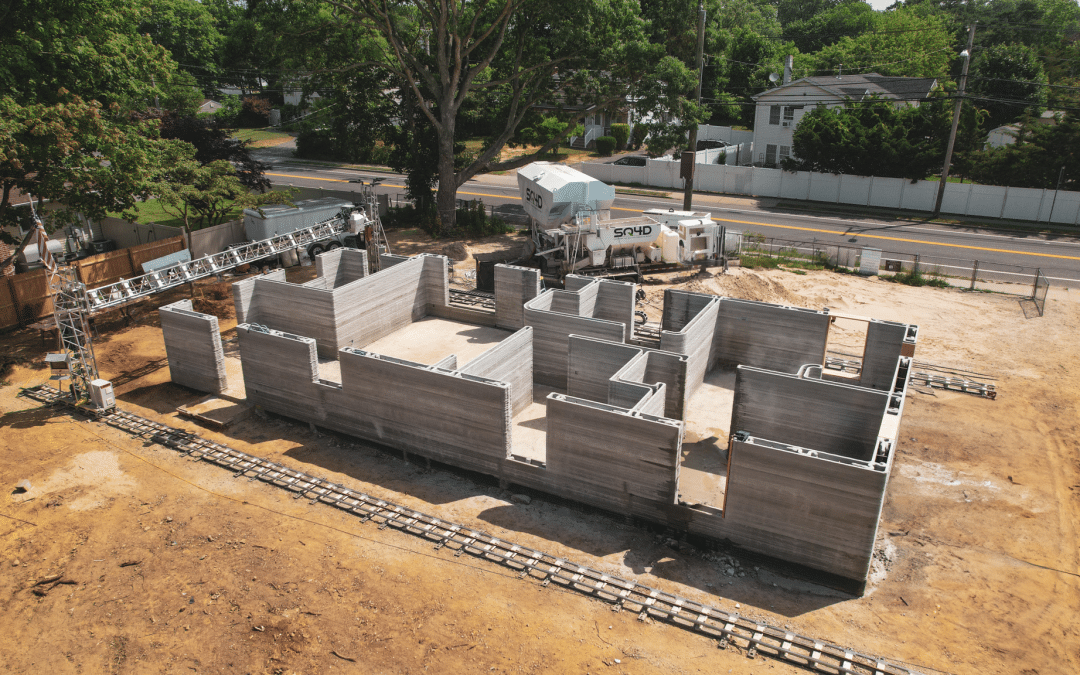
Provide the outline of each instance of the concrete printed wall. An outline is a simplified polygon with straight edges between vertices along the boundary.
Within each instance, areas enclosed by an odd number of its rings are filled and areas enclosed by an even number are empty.
[[[626,340],[633,339],[634,322],[634,311],[636,300],[637,284],[619,281],[605,280],[598,283],[598,290],[594,307],[591,317],[598,319],[623,323],[626,328]]]
[[[567,382],[569,338],[571,334],[610,340],[616,342],[625,342],[625,325],[618,323],[551,311],[556,291],[546,291],[525,305],[525,324],[534,328],[534,382],[565,390]],[[564,295],[568,292],[557,292]]]
[[[892,386],[898,359],[904,351],[905,339],[908,333],[908,325],[891,322],[872,320],[868,325],[860,379],[860,386],[887,391]],[[914,347],[912,343],[909,356],[914,353]]]
[[[714,347],[716,362],[735,365],[740,364],[791,373],[797,372],[803,364],[823,364],[830,320],[827,313],[766,303],[721,298]]]
[[[718,297],[667,290],[665,294],[665,308],[661,326],[672,326],[661,330],[661,350],[688,356],[686,383],[688,395],[692,395],[703,383],[705,374],[715,362],[715,337],[720,301]]]
[[[495,285],[496,326],[512,330],[516,330],[524,326],[524,304],[540,294],[540,271],[536,269],[502,264],[497,264],[494,269]]]
[[[238,324],[252,322],[254,314],[253,305],[255,301],[255,283],[257,279],[261,278],[285,282],[285,269],[276,269],[265,275],[253,276],[243,280],[233,283],[231,287],[234,301],[234,305]]]
[[[817,458],[750,438],[748,442],[732,441],[724,522],[729,536],[743,547],[853,580],[865,580],[868,573],[888,474],[864,466]],[[863,584],[857,584],[856,593]]]
[[[531,327],[525,326],[493,347],[466,364],[460,369],[461,373],[504,382],[510,385],[512,415],[516,416],[533,403],[533,331]]]
[[[473,470],[498,474],[500,461],[509,454],[511,402],[508,384],[348,348],[340,351],[341,384],[319,382],[314,340],[275,331],[263,333],[246,324],[237,327],[249,401],[276,413],[444,461]]]
[[[222,347],[217,317],[193,311],[191,300],[182,300],[159,308],[159,314],[172,382],[208,393],[219,393],[228,388]]]
[[[572,397],[604,402],[609,400],[611,379],[629,362],[641,353],[647,355],[646,364],[640,382],[649,383],[664,383],[665,389],[664,416],[675,419],[683,418],[689,396],[686,385],[688,356],[576,335],[570,335],[569,340],[567,394]]]
[[[367,256],[367,252],[363,250],[347,248],[337,248],[319,255],[315,259],[317,279],[323,280],[326,288],[334,288],[367,276],[369,272]]]
[[[732,433],[746,432],[755,437],[864,461],[873,460],[876,451],[878,435],[888,400],[887,392],[856,386],[791,375],[743,366],[738,366],[730,429]]]
[[[658,504],[673,504],[677,482],[683,426],[681,422],[647,415],[636,416],[608,405],[551,393],[547,401],[547,466],[552,478],[582,501],[593,504],[605,504],[604,508],[640,514],[656,513]]]

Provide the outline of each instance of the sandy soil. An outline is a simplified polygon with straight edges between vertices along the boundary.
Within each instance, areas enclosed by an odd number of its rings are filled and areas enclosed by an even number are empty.
[[[642,621],[592,600],[518,578],[504,569],[371,525],[256,482],[235,480],[229,472],[17,397],[19,388],[45,382],[41,337],[34,331],[1,335],[0,476],[7,493],[0,514],[0,629],[5,634],[2,667],[6,672],[108,673],[537,672],[563,673],[804,672],[665,625]],[[873,583],[865,596],[857,599],[786,575],[782,568],[727,552],[668,547],[664,534],[628,526],[621,519],[543,499],[517,505],[493,483],[407,463],[398,456],[282,419],[253,417],[219,434],[176,416],[176,406],[197,402],[203,395],[171,384],[155,307],[186,295],[186,289],[135,308],[132,321],[102,322],[97,348],[101,374],[113,381],[123,408],[451,520],[803,633],[938,673],[1076,673],[1080,668],[1077,523],[1080,512],[1080,434],[1077,419],[1080,307],[1075,293],[1053,288],[1044,318],[1014,297],[909,287],[829,273],[737,270],[726,276],[673,277],[648,283],[648,313],[656,318],[666,284],[734,296],[817,307],[920,324],[918,361],[992,375],[1000,391],[997,401],[918,387],[909,400],[882,523]],[[197,288],[203,308],[218,313],[227,340],[236,321],[222,287]],[[520,237],[504,241],[465,242],[471,256],[520,247]],[[858,330],[839,335],[835,349],[857,347]],[[20,478],[33,483],[25,495],[13,490]],[[414,251],[446,246],[413,241]]]

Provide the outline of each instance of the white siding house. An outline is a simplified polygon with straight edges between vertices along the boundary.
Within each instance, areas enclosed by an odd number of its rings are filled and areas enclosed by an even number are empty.
[[[927,98],[938,82],[932,78],[886,77],[874,73],[853,75],[807,77],[776,87],[755,96],[756,106],[754,129],[754,165],[775,166],[784,158],[792,155],[793,131],[804,115],[818,105],[837,108],[849,100],[858,101],[874,95],[893,100],[897,106],[916,105]]]

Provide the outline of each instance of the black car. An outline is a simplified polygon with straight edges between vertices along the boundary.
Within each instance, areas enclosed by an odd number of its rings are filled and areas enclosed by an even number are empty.
[[[697,142],[697,151],[711,149],[728,147],[730,144],[726,142],[718,140],[701,140]]]
[[[616,165],[623,166],[646,167],[646,156],[626,156],[608,163]]]

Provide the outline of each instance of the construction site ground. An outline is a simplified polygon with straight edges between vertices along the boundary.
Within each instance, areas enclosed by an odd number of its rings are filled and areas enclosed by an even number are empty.
[[[259,412],[219,431],[178,416],[177,406],[198,404],[206,395],[171,384],[155,307],[194,294],[197,309],[218,315],[228,351],[236,332],[228,281],[183,288],[99,318],[96,348],[101,375],[114,383],[120,408],[415,509],[792,631],[901,663],[919,672],[1061,674],[1080,672],[1080,585],[1077,530],[1080,519],[1080,342],[1080,297],[1052,287],[1043,317],[1016,296],[906,286],[831,272],[733,269],[726,275],[673,274],[647,282],[646,311],[658,320],[664,289],[672,287],[920,324],[917,362],[993,376],[997,400],[915,386],[907,405],[868,591],[858,599],[795,576],[781,565],[719,548],[705,549],[619,517],[537,496],[522,504],[493,481],[405,461],[400,454]],[[0,516],[0,629],[5,647],[0,669],[14,673],[422,673],[793,673],[806,671],[675,628],[551,585],[546,588],[507,569],[370,523],[208,464],[16,395],[47,380],[40,333],[26,329],[0,336],[0,481],[5,491]],[[516,257],[520,236],[464,242],[453,250],[459,276],[479,257]],[[397,253],[442,252],[448,244],[397,231],[390,240]],[[862,336],[858,324],[838,320],[830,349],[852,353]],[[309,278],[313,267],[289,269],[290,280]]]

